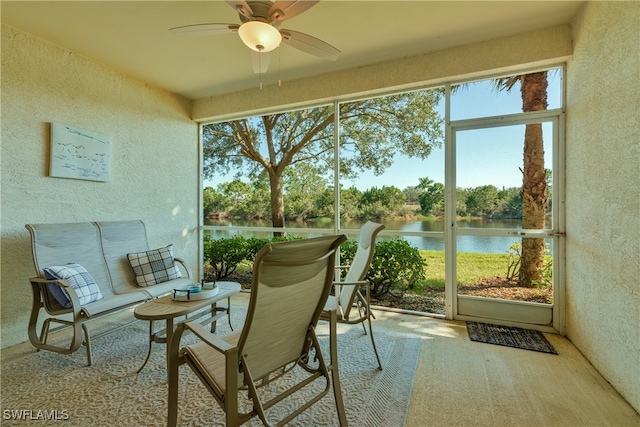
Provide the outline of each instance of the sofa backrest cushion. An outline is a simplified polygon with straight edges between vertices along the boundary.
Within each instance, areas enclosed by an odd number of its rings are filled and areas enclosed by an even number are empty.
[[[78,222],[80,223],[46,224],[27,224],[26,227],[32,235],[32,250],[34,265],[40,278],[45,278],[44,268],[52,266],[59,266],[74,263],[78,264],[88,271],[100,288],[102,295],[106,297],[113,294],[110,276],[103,259],[98,230],[92,222]]]
[[[137,253],[131,253],[127,254],[127,258],[135,274],[135,279],[138,285],[144,287],[150,286],[176,279],[181,278],[182,275],[176,264],[173,253],[173,245],[171,244],[165,247]]]
[[[115,293],[119,294],[138,289],[136,285],[135,275],[131,267],[127,258],[127,253],[136,252],[141,252],[149,250],[145,225],[142,221],[138,220],[126,221],[94,222],[100,233],[105,261],[111,277],[111,282]]]

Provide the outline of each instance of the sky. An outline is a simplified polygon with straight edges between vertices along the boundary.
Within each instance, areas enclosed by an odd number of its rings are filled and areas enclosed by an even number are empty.
[[[522,185],[522,174],[519,169],[523,162],[524,125],[460,132],[457,136],[457,149],[456,186],[465,188],[491,184],[499,188],[518,187]],[[490,80],[469,85],[452,95],[451,106],[451,120],[457,120],[517,113],[522,112],[522,102],[518,85],[510,92],[498,92],[492,88]],[[389,168],[383,176],[376,176],[372,173],[363,173],[353,184],[361,190],[375,186],[380,187],[392,184],[401,189],[418,184],[420,178],[427,177],[436,182],[444,183],[445,152],[443,147],[434,150],[427,160],[411,159],[397,155],[393,166]],[[549,77],[548,99],[549,109],[561,107],[561,73],[551,73]],[[543,137],[545,144],[545,166],[550,169],[552,164],[551,139],[552,126],[546,123],[543,127]],[[444,99],[440,108],[441,117],[444,117]]]
[[[499,188],[508,187],[519,187],[522,183],[522,162],[524,134],[525,125],[457,132],[456,187],[468,188],[491,184]],[[403,190],[408,187],[416,186],[421,178],[428,178],[436,182],[444,183],[444,147],[434,149],[426,160],[412,159],[398,155],[394,158],[394,164],[379,177],[370,172],[362,173],[356,180],[342,180],[343,187],[354,186],[361,190],[392,185]],[[522,103],[518,84],[511,92],[497,91],[491,86],[490,80],[470,84],[451,95],[451,119],[456,120],[518,113],[522,111]],[[548,109],[561,107],[561,72],[549,74]],[[551,151],[551,124],[543,124],[543,137],[545,145],[545,167],[551,169],[552,162]],[[230,181],[229,176],[222,179],[203,183],[215,187],[220,182]],[[439,107],[440,114],[444,118],[444,98]]]

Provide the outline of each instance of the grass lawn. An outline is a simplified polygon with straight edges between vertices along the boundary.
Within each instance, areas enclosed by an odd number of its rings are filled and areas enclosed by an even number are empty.
[[[457,281],[459,294],[514,300],[548,303],[552,301],[552,287],[542,287],[524,288],[519,286],[516,280],[506,280],[508,261],[507,254],[466,253],[457,253]],[[438,251],[420,250],[420,255],[425,259],[427,264],[425,271],[426,280],[412,289],[406,290],[400,294],[393,291],[373,297],[372,301],[374,305],[392,307],[430,313],[444,314],[445,300],[445,256],[444,251]],[[246,290],[250,288],[251,278],[251,262],[241,262],[234,273],[224,280],[231,280],[240,282]]]
[[[457,276],[459,284],[472,284],[477,283],[483,279],[489,277],[506,276],[507,270],[507,254],[462,253],[458,253],[457,258]],[[421,250],[420,254],[427,261],[427,266],[425,270],[426,276],[425,287],[437,288],[445,286],[445,256],[443,251],[433,251]]]

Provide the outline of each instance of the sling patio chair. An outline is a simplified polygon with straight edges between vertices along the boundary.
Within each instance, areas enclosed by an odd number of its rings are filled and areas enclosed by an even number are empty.
[[[382,371],[382,366],[375,343],[372,327],[371,318],[375,318],[370,307],[370,283],[364,279],[370,267],[375,249],[375,241],[377,234],[386,226],[368,220],[361,228],[358,240],[358,246],[353,259],[349,266],[336,266],[337,270],[349,268],[344,279],[334,282],[335,290],[334,295],[330,295],[321,318],[323,320],[329,320],[332,311],[336,311],[338,323],[353,324],[361,323],[365,334],[367,333],[364,322],[368,322],[370,338],[378,364],[378,368]],[[360,291],[360,286],[365,286],[365,296]],[[338,273],[338,278],[342,275]]]
[[[179,324],[170,342],[168,385],[168,425],[174,427],[177,423],[179,401],[179,365],[186,364],[191,368],[224,411],[227,426],[238,426],[257,416],[266,425],[284,425],[325,396],[332,388],[340,426],[346,426],[347,422],[339,380],[336,338],[336,312],[332,312],[329,330],[330,363],[324,356],[315,331],[318,321],[331,290],[337,250],[347,236],[336,235],[266,244],[257,254],[254,262],[252,284],[246,319],[242,330],[223,335],[214,335],[196,322],[190,321]],[[279,421],[271,424],[265,411],[292,394],[305,400],[287,415],[277,415]],[[297,381],[276,396],[264,401],[264,391],[260,387],[286,376]],[[190,331],[198,337],[198,342],[181,348],[180,338],[185,331]],[[314,393],[294,394],[318,379],[320,387],[311,387]],[[183,396],[184,402],[201,397]],[[294,367],[300,375],[292,376]]]

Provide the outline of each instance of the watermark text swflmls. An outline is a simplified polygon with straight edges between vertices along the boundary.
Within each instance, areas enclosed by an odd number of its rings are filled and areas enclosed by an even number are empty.
[[[2,413],[2,418],[5,420],[45,420],[49,421],[58,420],[68,420],[70,417],[68,410],[41,410],[25,409],[11,410],[5,409]]]

